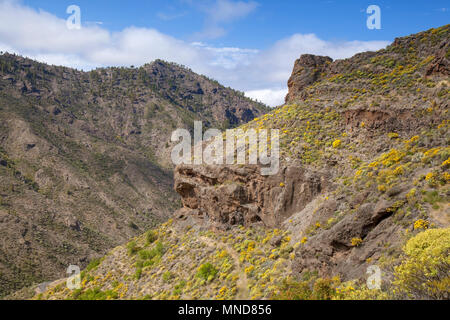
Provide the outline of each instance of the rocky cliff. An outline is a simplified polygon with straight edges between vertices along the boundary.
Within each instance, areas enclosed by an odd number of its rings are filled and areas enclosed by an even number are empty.
[[[267,227],[277,227],[287,218],[305,208],[307,204],[319,195],[327,190],[329,186],[327,174],[306,170],[299,166],[289,166],[282,169],[278,174],[271,176],[261,176],[258,166],[230,166],[226,167],[204,166],[183,166],[176,167],[175,178],[175,189],[182,198],[183,208],[176,215],[181,219],[189,215],[193,215],[201,219],[207,219],[211,225],[219,228],[234,225],[251,226],[258,223]]]

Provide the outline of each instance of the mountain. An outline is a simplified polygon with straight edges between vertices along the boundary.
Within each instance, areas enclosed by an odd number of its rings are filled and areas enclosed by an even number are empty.
[[[276,175],[263,176],[258,165],[181,165],[175,168],[174,188],[181,196],[182,208],[175,211],[171,219],[92,262],[82,273],[81,289],[67,289],[63,280],[16,294],[12,299],[36,293],[35,299],[449,299],[450,243],[449,191],[450,145],[449,125],[450,25],[398,39],[384,50],[358,54],[348,59],[334,61],[328,57],[303,55],[295,63],[285,104],[239,128],[244,129],[280,129],[280,169]]]
[[[172,164],[170,160],[171,132],[177,128],[191,128],[194,120],[202,120],[205,127],[227,128],[242,124],[268,111],[265,106],[245,98],[242,93],[224,87],[217,82],[197,74],[182,66],[158,60],[138,68],[107,68],[86,72],[39,63],[26,58],[6,53],[0,56],[0,229],[2,244],[0,251],[0,296],[27,285],[65,276],[65,269],[72,263],[85,267],[89,261],[157,224],[166,220],[171,212],[180,206],[180,200],[173,190]]]

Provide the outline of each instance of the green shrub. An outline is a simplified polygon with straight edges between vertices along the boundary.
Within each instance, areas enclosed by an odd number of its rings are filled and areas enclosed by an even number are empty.
[[[272,296],[272,299],[277,300],[331,300],[337,298],[337,288],[341,283],[338,278],[329,279],[319,278],[309,273],[308,276],[301,281],[295,281],[289,278],[283,280],[282,284],[275,290]]]
[[[137,253],[140,260],[137,263],[138,266],[144,268],[148,266],[151,266],[157,263],[161,258],[164,255],[165,251],[164,245],[160,242],[157,242],[154,248],[150,250],[139,250]]]
[[[147,260],[152,259],[157,256],[161,257],[162,256],[164,255],[165,251],[164,245],[160,242],[157,242],[154,248],[150,250],[140,250],[138,253],[140,258],[144,260]]]
[[[169,271],[168,271],[164,273],[162,277],[163,279],[163,281],[167,282],[171,282],[169,281],[171,280],[173,276],[171,272]]]
[[[140,250],[138,253],[139,258],[143,260],[148,260],[152,259],[155,255],[154,254],[153,255],[151,250]]]
[[[105,300],[109,297],[113,299],[118,299],[118,293],[111,290],[103,291],[99,288],[97,287],[93,289],[89,289],[83,292],[81,289],[75,290],[72,294],[72,299],[79,300]]]
[[[182,289],[186,286],[186,282],[185,280],[181,280],[177,285],[175,285],[173,293],[173,295],[181,295],[182,291]]]
[[[423,196],[423,200],[428,203],[432,205],[433,209],[439,209],[438,203],[442,201],[442,198],[437,190],[432,190],[428,191],[425,191]]]
[[[197,277],[198,277],[206,281],[210,281],[214,279],[218,272],[218,271],[212,264],[208,262],[200,266],[197,273]]]
[[[151,244],[155,242],[158,238],[158,235],[156,231],[152,230],[151,230],[146,233],[146,238],[147,244]]]
[[[336,295],[336,291],[335,284],[332,279],[325,279],[319,278],[314,284],[312,295],[312,299],[315,300],[330,300]]]
[[[87,268],[86,266],[86,271],[88,272],[95,269],[99,266],[102,261],[102,259],[98,258],[93,260],[88,264]]]
[[[135,277],[137,281],[138,280],[141,278],[142,272],[142,268],[139,267],[139,269],[138,267],[135,273]]]
[[[128,253],[131,257],[131,255],[135,255],[140,249],[137,245],[135,241],[132,241],[127,244]]]
[[[272,299],[275,300],[309,300],[311,296],[312,292],[309,286],[308,282],[304,281],[299,282],[291,281],[293,280],[284,279],[280,287],[278,288],[279,292],[273,294]]]

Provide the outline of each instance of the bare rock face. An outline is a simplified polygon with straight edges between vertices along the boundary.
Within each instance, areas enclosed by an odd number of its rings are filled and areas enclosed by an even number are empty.
[[[293,269],[300,274],[306,271],[317,270],[321,276],[328,277],[338,275],[345,280],[357,278],[365,273],[366,263],[367,259],[372,258],[379,258],[379,253],[383,245],[389,242],[395,241],[397,231],[399,227],[389,220],[393,213],[392,206],[394,204],[387,201],[381,201],[376,204],[370,203],[362,205],[355,214],[346,216],[338,223],[328,230],[321,232],[307,240],[305,244],[298,248],[294,262]],[[359,247],[352,243],[352,239],[361,239],[364,246]]]
[[[288,82],[289,92],[286,98],[286,103],[291,101],[306,87],[314,83],[319,79],[321,74],[328,66],[333,60],[329,57],[306,54],[300,57],[295,63],[293,72]]]
[[[447,53],[449,49],[450,44],[446,41],[444,41],[440,44],[440,48],[435,58],[432,62],[430,67],[426,70],[426,75],[429,76],[449,76],[450,74],[450,64]]]
[[[256,223],[260,223],[270,227],[276,226],[294,213],[300,211],[319,194],[329,187],[327,176],[323,173],[307,171],[300,167],[291,166],[281,169],[277,175],[271,176],[261,176],[257,166],[193,166],[181,165],[175,169],[175,189],[182,197],[183,208],[176,213],[177,218],[183,219],[190,214],[209,221],[216,227],[226,227],[232,225],[250,225]]]
[[[413,111],[406,106],[404,107],[390,110],[385,108],[378,108],[356,107],[350,108],[342,112],[346,128],[350,132],[352,132],[363,126],[369,131],[386,132],[393,132],[398,131],[409,132],[413,132],[426,124],[431,120],[428,119],[418,118]],[[440,119],[432,119],[432,121],[438,123]]]

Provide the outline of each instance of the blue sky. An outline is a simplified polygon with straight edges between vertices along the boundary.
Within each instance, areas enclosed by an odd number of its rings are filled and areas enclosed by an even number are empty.
[[[82,9],[83,20],[94,22],[102,22],[104,27],[110,30],[118,31],[133,25],[139,27],[155,28],[162,32],[184,40],[203,40],[207,39],[209,43],[220,46],[250,47],[260,49],[266,48],[279,39],[298,33],[315,33],[319,38],[327,40],[392,40],[397,36],[409,34],[444,25],[450,22],[450,4],[448,0],[409,1],[401,0],[388,1],[340,0],[329,1],[325,0],[312,1],[298,0],[275,0],[241,1],[245,3],[255,3],[254,8],[244,17],[222,24],[227,32],[224,36],[214,39],[197,35],[204,29],[206,22],[207,8],[213,8],[215,1],[198,1],[176,0],[169,1],[153,0],[131,0],[127,1],[117,0],[26,0],[25,4],[31,7],[48,11],[62,18],[67,17],[66,8],[73,3]],[[366,28],[366,8],[373,3],[382,9],[382,30],[370,30]]]
[[[341,0],[328,1],[324,0],[311,1],[295,0],[272,1],[268,0],[178,0],[167,1],[143,0],[116,1],[111,0],[0,0],[0,50],[16,52],[42,61],[85,69],[113,65],[140,65],[158,58],[182,63],[225,84],[246,92],[248,95],[273,105],[281,104],[286,90],[286,83],[296,58],[305,53],[328,55],[334,58],[346,58],[358,52],[383,48],[397,37],[444,25],[450,22],[450,4],[448,0],[419,1]],[[66,7],[75,4],[81,8],[82,30],[69,30],[65,29]],[[366,25],[367,15],[366,10],[369,5],[378,5],[381,10],[381,30],[369,30]]]

